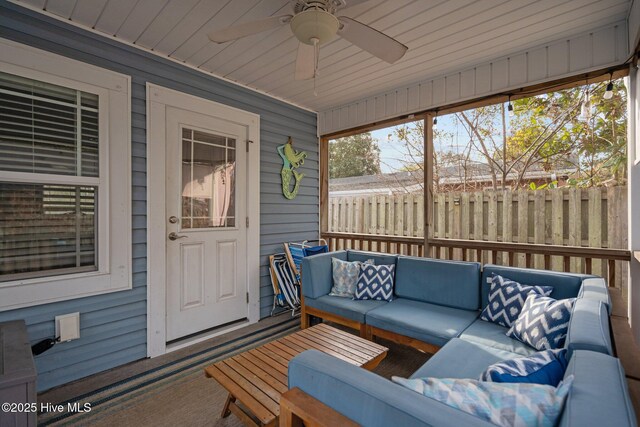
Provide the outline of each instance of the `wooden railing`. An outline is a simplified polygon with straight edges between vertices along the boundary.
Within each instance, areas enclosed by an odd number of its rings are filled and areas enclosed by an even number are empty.
[[[631,252],[627,250],[570,246],[496,242],[473,240],[430,238],[428,242],[429,252],[426,256],[433,258],[481,262],[512,266],[518,266],[570,272],[592,274],[594,262],[602,263],[601,270],[611,286],[616,283],[616,262],[630,262]],[[326,232],[321,235],[328,242],[330,250],[351,249],[365,250],[425,257],[424,245],[425,241],[423,237],[411,237],[331,232]],[[572,258],[580,260],[580,262],[571,262]]]

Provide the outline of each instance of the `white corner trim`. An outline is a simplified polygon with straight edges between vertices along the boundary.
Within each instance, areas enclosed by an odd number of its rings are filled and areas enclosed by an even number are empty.
[[[260,227],[260,116],[256,114],[147,82],[146,87],[147,168],[147,269],[148,273],[147,294],[147,356],[152,357],[159,356],[175,348],[168,349],[166,343],[166,238],[165,209],[166,149],[165,145],[166,119],[166,107],[170,106],[207,114],[247,127],[249,139],[252,143],[248,154],[247,185],[257,197],[250,197],[247,193],[247,213],[250,223],[247,233],[247,289],[249,293],[248,319],[249,323],[258,322],[260,314],[259,255]]]

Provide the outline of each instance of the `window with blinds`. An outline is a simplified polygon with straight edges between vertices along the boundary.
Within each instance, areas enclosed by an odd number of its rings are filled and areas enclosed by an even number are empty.
[[[97,95],[48,83],[0,72],[0,281],[4,281],[97,270],[97,214],[99,185],[99,100]]]

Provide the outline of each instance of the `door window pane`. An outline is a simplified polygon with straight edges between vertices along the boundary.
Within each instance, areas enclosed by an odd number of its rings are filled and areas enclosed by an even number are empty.
[[[235,171],[236,165],[235,140],[227,137],[186,129],[182,129],[182,184],[181,188],[182,210],[182,219],[181,223],[183,229],[192,228],[235,227]]]

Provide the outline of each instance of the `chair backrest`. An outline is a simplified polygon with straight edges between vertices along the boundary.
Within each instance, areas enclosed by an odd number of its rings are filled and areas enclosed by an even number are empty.
[[[296,276],[298,284],[300,280],[302,258],[303,259],[305,257],[329,252],[329,248],[323,238],[317,241],[320,245],[312,246],[308,244],[311,241],[306,240],[301,243],[291,242],[283,244],[286,256],[288,261]]]
[[[272,285],[279,305],[283,306],[285,304],[292,308],[296,308],[300,307],[299,289],[295,275],[289,264],[287,257],[284,253],[269,255],[269,261]]]

